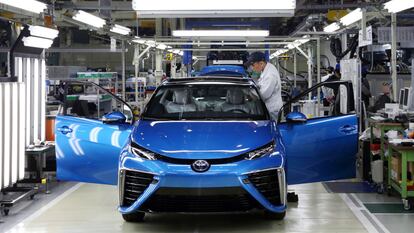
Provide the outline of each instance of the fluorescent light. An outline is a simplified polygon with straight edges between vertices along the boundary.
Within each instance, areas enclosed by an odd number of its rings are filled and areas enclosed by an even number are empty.
[[[10,120],[11,110],[11,103],[10,105],[11,99],[11,87],[10,83],[5,83],[4,88],[4,95],[1,97],[4,98],[4,109],[2,109],[4,112],[4,116],[3,120],[4,120],[3,139],[3,166],[4,170],[3,171],[4,186],[9,186],[10,184],[10,159],[11,129]]]
[[[296,0],[283,0],[278,1],[274,0],[260,0],[259,4],[255,4],[250,0],[216,0],[202,1],[198,0],[194,1],[182,0],[177,0],[173,1],[169,0],[154,0],[150,1],[146,0],[132,0],[132,8],[137,11],[137,14],[142,18],[167,16],[172,17],[180,16],[187,17],[234,17],[238,16],[249,17],[280,17],[293,16],[296,5]]]
[[[168,46],[164,44],[158,44],[156,48],[162,50],[164,50],[168,48],[171,48],[171,46]]]
[[[34,142],[40,140],[39,133],[39,98],[40,93],[39,82],[40,82],[39,78],[40,74],[39,69],[39,59],[35,58],[34,61],[33,82],[33,97],[32,95],[33,101],[33,138]]]
[[[32,126],[31,121],[32,117],[31,113],[32,101],[32,77],[31,58],[24,58],[25,63],[22,63],[26,65],[25,79],[26,91],[26,115],[27,113],[26,122],[26,146],[30,145],[32,141],[31,140],[31,128]]]
[[[140,44],[145,44],[146,40],[137,38],[138,39],[133,39],[132,42]]]
[[[395,13],[409,9],[414,7],[414,1],[412,0],[394,0],[387,2],[384,4],[384,8],[388,10],[388,12],[393,13]]]
[[[33,37],[34,36],[46,38],[50,39],[54,39],[58,36],[59,32],[58,30],[51,28],[40,26],[31,26],[29,27],[30,33]]]
[[[341,18],[340,21],[343,25],[348,26],[362,19],[362,12],[361,8],[357,8]]]
[[[19,105],[14,102],[19,100],[18,91],[18,83],[14,81],[10,87],[12,91],[12,97],[13,103],[11,111],[11,122],[8,123],[11,124],[12,131],[11,129],[11,170],[12,172],[11,177],[12,183],[16,183],[18,178],[18,154],[19,144],[18,146],[19,141],[18,132],[19,134],[18,127],[19,127],[18,122],[19,118],[18,111],[18,107]]]
[[[19,88],[19,140],[19,180],[24,178],[25,174],[25,125],[26,111],[25,113],[26,102],[25,91],[25,87],[24,83],[20,83]]]
[[[289,50],[302,45],[310,41],[310,39],[299,39],[297,40],[296,40],[286,45],[286,48],[289,49]]]
[[[267,30],[176,30],[172,33],[174,37],[265,37],[269,36],[269,31]]]
[[[3,117],[5,110],[3,105],[3,101],[0,101],[0,128],[4,130]],[[3,147],[5,143],[4,142],[3,133],[0,133],[0,152],[3,153]],[[6,84],[7,86],[7,83],[0,83],[0,96],[4,96],[3,89]],[[3,176],[3,168],[2,159],[0,159],[0,176]],[[3,187],[3,178],[0,178],[0,189],[4,188]]]
[[[4,4],[17,8],[25,10],[31,12],[39,14],[43,12],[47,7],[47,4],[39,2],[40,1],[30,0],[24,0],[26,1],[18,0],[0,0],[0,3]]]
[[[102,28],[106,23],[107,22],[103,19],[99,17],[81,10],[79,10],[72,18],[77,21],[90,25],[96,28]]]
[[[41,64],[40,62],[41,67],[40,86],[40,118],[41,116],[40,123],[40,139],[41,141],[45,141],[46,137],[46,91],[46,68],[45,59],[41,59]]]
[[[38,37],[30,36],[29,37],[25,37],[21,40],[23,40],[24,46],[31,47],[40,48],[44,48],[44,49],[48,48],[53,44],[53,40]]]
[[[334,23],[333,23],[325,27],[324,28],[324,32],[325,32],[329,33],[334,32],[340,29],[340,25],[336,22]]]
[[[111,32],[123,35],[128,35],[131,31],[131,29],[127,27],[122,26],[117,24],[115,24],[110,30]]]

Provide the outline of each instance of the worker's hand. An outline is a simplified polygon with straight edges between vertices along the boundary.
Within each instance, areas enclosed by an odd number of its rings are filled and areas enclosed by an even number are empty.
[[[325,99],[330,103],[334,103],[335,99],[335,97],[334,96],[330,96]]]

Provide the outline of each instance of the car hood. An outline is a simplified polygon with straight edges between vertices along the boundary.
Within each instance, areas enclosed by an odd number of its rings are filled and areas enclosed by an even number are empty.
[[[213,159],[233,157],[252,150],[268,143],[273,139],[272,124],[270,121],[143,121],[139,121],[132,134],[132,140],[139,145],[156,153],[166,156],[179,159]]]

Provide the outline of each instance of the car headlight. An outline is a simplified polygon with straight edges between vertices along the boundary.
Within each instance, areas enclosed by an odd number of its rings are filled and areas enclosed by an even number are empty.
[[[137,157],[149,160],[157,160],[157,156],[156,153],[152,152],[141,147],[135,143],[133,142],[132,141],[128,148],[130,153],[131,153]]]
[[[272,141],[273,142],[269,143],[262,147],[247,153],[245,159],[247,160],[251,160],[259,158],[274,152],[275,146],[274,142]]]

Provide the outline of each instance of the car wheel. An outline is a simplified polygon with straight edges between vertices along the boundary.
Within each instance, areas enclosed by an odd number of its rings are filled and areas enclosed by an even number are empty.
[[[134,213],[126,214],[122,214],[123,219],[127,222],[143,222],[145,215],[145,213],[143,212],[136,212]]]
[[[286,214],[286,211],[279,213],[272,212],[268,211],[265,211],[264,215],[266,219],[273,220],[283,220]]]

